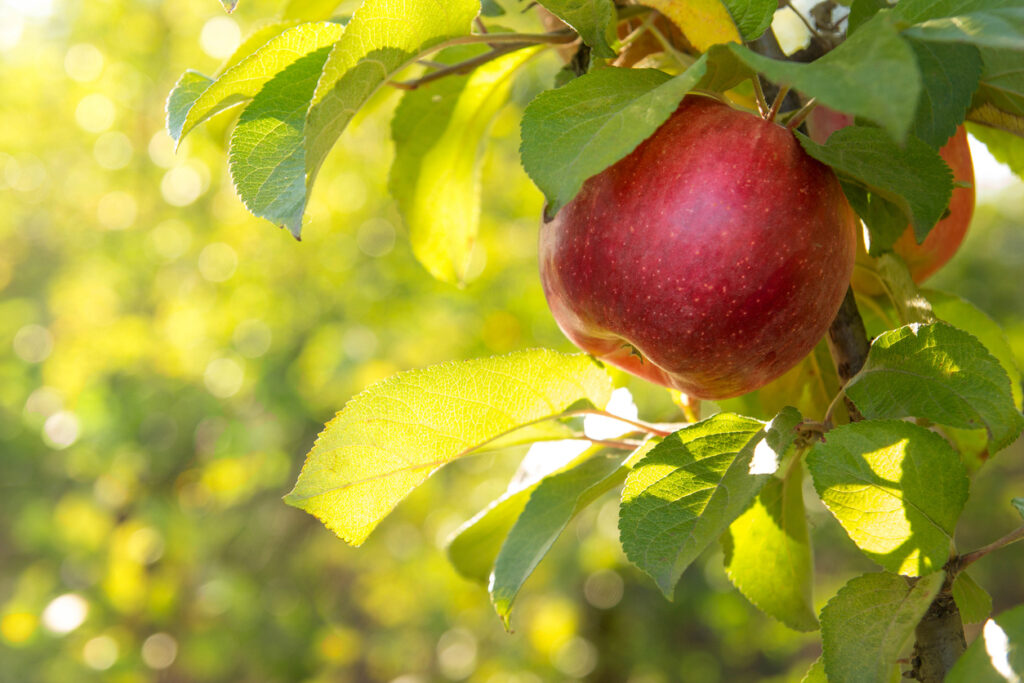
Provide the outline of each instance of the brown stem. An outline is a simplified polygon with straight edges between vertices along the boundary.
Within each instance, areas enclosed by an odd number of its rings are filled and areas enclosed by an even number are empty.
[[[506,54],[534,45],[534,43],[508,43],[496,47],[489,51],[478,56],[452,65],[448,65],[435,71],[416,79],[408,81],[393,81],[389,83],[392,87],[403,90],[414,90],[427,84],[448,76],[469,73],[480,66]]]
[[[1001,538],[983,547],[959,557],[955,562],[956,570],[960,571],[984,556],[994,551],[1011,544],[1024,539],[1024,525],[1013,531]]]
[[[915,643],[912,659],[912,669],[903,676],[924,683],[940,683],[945,679],[946,675],[966,649],[966,645],[960,612],[951,593],[951,581],[949,586],[945,586],[930,606],[925,615],[915,628]]]
[[[859,312],[852,288],[848,288],[846,295],[828,331],[828,344],[841,384],[845,385],[864,366],[870,346],[863,321]],[[844,398],[851,422],[864,419],[850,399]]]

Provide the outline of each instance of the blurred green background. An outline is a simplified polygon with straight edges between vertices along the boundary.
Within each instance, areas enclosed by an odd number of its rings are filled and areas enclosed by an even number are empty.
[[[798,680],[816,655],[816,636],[794,633],[757,612],[728,584],[716,549],[685,575],[672,604],[625,561],[617,543],[615,495],[591,507],[573,524],[523,591],[507,635],[487,602],[486,590],[455,575],[441,549],[449,533],[503,490],[522,451],[471,458],[446,469],[406,500],[361,549],[349,548],[310,517],[281,503],[319,429],[357,390],[400,369],[539,345],[570,350],[546,310],[536,273],[535,238],[542,199],[517,164],[517,126],[520,107],[558,68],[541,60],[496,124],[484,174],[483,241],[474,261],[481,277],[463,291],[437,283],[414,261],[386,185],[390,99],[383,98],[346,133],[318,181],[302,242],[245,213],[227,177],[224,149],[231,113],[194,133],[176,155],[163,126],[163,99],[184,68],[211,73],[244,34],[275,14],[269,0],[244,0],[230,19],[215,0],[0,0],[0,681],[348,681],[526,683],[561,680],[632,682]],[[1019,358],[1024,358],[1024,195],[1021,184],[993,171],[965,249],[931,284],[964,294],[1004,324]],[[1009,497],[1024,495],[1020,445],[989,463],[975,483],[960,537],[965,549],[986,543],[1015,525]],[[855,573],[872,570],[819,505],[812,515],[822,602]],[[1024,549],[1016,548],[978,563],[974,576],[993,593],[998,610],[1024,601]],[[653,420],[675,418],[664,391],[632,382],[642,415]]]

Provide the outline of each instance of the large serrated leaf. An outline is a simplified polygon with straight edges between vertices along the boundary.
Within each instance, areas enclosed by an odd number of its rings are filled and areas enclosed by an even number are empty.
[[[624,481],[628,470],[622,464],[632,455],[626,451],[601,455],[588,459],[572,468],[545,478],[532,492],[528,502],[504,541],[495,563],[489,586],[491,600],[498,614],[507,626],[513,601],[523,584],[546,554],[570,521],[584,508],[606,492]]]
[[[932,42],[959,43],[991,48],[1017,50],[1024,50],[1024,7],[1007,7],[929,20],[910,27],[904,31],[904,35]]]
[[[802,491],[803,469],[800,462],[795,462],[783,479],[772,478],[765,485],[752,506],[731,524],[723,539],[726,571],[731,581],[752,604],[799,632],[818,629],[812,596],[813,563]]]
[[[874,340],[864,367],[848,384],[845,392],[867,419],[905,416],[923,418],[941,425],[963,429],[985,428],[989,434],[991,453],[997,452],[1014,441],[1024,428],[1024,418],[1017,409],[1006,372],[998,360],[973,335],[943,323],[929,325],[913,324],[884,333]]]
[[[917,109],[913,131],[915,136],[939,150],[953,134],[964,119],[980,80],[983,68],[980,52],[972,45],[930,43],[911,39],[910,44],[916,56],[921,70],[923,87],[921,100]]]
[[[373,386],[351,400],[326,427],[309,453],[296,485],[285,501],[314,515],[339,536],[355,546],[360,544],[392,508],[437,468],[514,429],[539,420],[555,418],[582,400],[603,408],[612,393],[611,381],[605,371],[589,356],[561,354],[550,350],[530,350],[498,357],[450,363],[402,373]]]
[[[268,81],[244,110],[231,136],[228,159],[230,172],[237,193],[250,213],[286,227],[298,238],[301,216],[308,200],[302,171],[304,167],[305,112],[331,47],[326,46],[299,59]]]
[[[395,142],[395,157],[389,181],[389,189],[398,202],[409,231],[414,254],[436,279],[457,284],[464,283],[479,225],[480,203],[480,167],[489,129],[495,116],[507,100],[513,74],[522,64],[536,53],[536,49],[524,49],[494,60],[476,69],[472,75],[446,78],[405,94],[392,122],[392,137]]]
[[[1018,177],[1024,179],[1024,137],[991,127],[982,125],[968,124],[967,128],[968,132],[985,145],[989,152],[1000,162],[1007,165]],[[1024,134],[1023,127],[1021,133]]]
[[[582,76],[560,88],[542,93],[530,103],[523,115],[521,156],[523,167],[548,199],[547,214],[552,216],[575,196],[586,179],[602,171],[627,155],[654,132],[675,111],[685,94],[699,83],[704,74],[706,60],[702,57],[683,74],[674,78],[653,69],[606,68]]]
[[[450,39],[469,34],[474,17],[480,12],[480,0],[364,0],[347,25],[344,34],[331,52],[312,98],[306,120],[304,166],[301,173],[292,170],[288,175],[291,182],[304,181],[307,195],[327,154],[360,107],[397,72],[409,64],[424,52]],[[297,235],[301,225],[302,211],[288,216],[288,224]]]
[[[897,32],[894,19],[888,11],[881,11],[838,47],[812,63],[807,64],[769,59],[737,44],[728,46],[737,57],[775,83],[792,87],[830,108],[872,121],[882,126],[899,142],[905,140],[913,122],[922,85],[916,59],[908,43]]]
[[[800,419],[795,410],[786,410],[766,427],[759,421],[724,412],[681,430],[666,438],[635,466],[628,478],[623,492],[619,526],[622,546],[631,561],[654,578],[665,595],[671,598],[675,585],[685,568],[710,544],[715,541],[755,498],[769,476],[770,468],[762,469],[752,466],[756,452],[759,457],[773,453],[779,459],[796,437],[793,428]]]
[[[641,4],[654,8],[670,19],[682,32],[690,43],[699,51],[706,52],[712,45],[730,42],[742,43],[743,38],[726,5],[720,0],[640,0]]]
[[[829,681],[842,681],[846,683],[886,683],[903,648],[943,584],[946,575],[940,571],[921,578],[911,587],[904,577],[888,573],[866,574],[852,579],[830,600],[821,612],[822,641],[824,669]]]
[[[1002,328],[983,311],[965,299],[950,293],[926,289],[921,292],[931,304],[934,313],[937,318],[961,330],[969,330],[999,362],[1009,378],[1014,404],[1018,410],[1024,408],[1024,392],[1021,385],[1022,375],[1017,365],[1013,351]]]
[[[806,151],[818,160],[831,166],[845,182],[856,184],[898,206],[913,226],[918,239],[922,240],[942,217],[953,191],[952,172],[936,151],[920,140],[911,137],[903,147],[899,145],[880,129],[861,126],[849,126],[833,132],[825,145],[818,145],[809,138],[798,133],[797,137]],[[893,237],[887,230],[882,241]]]
[[[745,41],[751,41],[761,36],[771,24],[778,6],[777,0],[725,0],[723,1]]]
[[[165,107],[165,125],[172,139],[176,141],[180,139],[180,133],[188,113],[196,101],[214,80],[194,70],[187,70],[178,80],[168,97]]]
[[[1020,0],[902,0],[897,5],[894,11],[897,16],[908,24],[916,24],[935,19],[1016,6]]]
[[[171,130],[172,137],[178,142],[196,126],[212,116],[233,106],[250,100],[260,92],[264,85],[287,67],[303,57],[332,44],[342,35],[344,29],[341,25],[328,22],[319,22],[295,26],[272,38],[261,47],[220,75],[192,104],[177,131]]]
[[[941,568],[949,558],[954,529],[968,494],[967,473],[956,451],[940,436],[917,425],[896,420],[871,420],[837,427],[826,434],[823,441],[815,445],[806,461],[818,494],[855,543],[866,555],[889,571],[912,576],[920,576]]]
[[[608,37],[616,20],[616,10],[613,0],[538,0],[540,4],[578,32],[584,43],[591,47],[595,56],[601,58],[611,58],[616,55],[609,42]]]
[[[981,633],[967,649],[954,666],[945,679],[946,683],[1018,683],[1024,675],[1024,604],[1008,610],[993,619],[986,621]]]

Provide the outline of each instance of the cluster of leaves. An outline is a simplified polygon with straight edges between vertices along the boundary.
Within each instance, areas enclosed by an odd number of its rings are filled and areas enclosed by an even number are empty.
[[[530,35],[486,27],[476,0],[446,2],[365,0],[350,19],[304,22],[321,16],[289,17],[248,39],[215,78],[186,72],[168,99],[168,129],[177,141],[211,115],[246,102],[231,136],[229,166],[237,190],[249,211],[299,233],[311,188],[329,150],[361,107],[386,85],[405,91],[391,126],[396,153],[390,181],[419,261],[440,280],[463,282],[478,227],[480,158],[491,121],[512,90],[512,79],[535,53],[580,39],[590,49],[589,69],[555,89],[544,91],[526,109],[522,123],[522,164],[555,212],[576,194],[584,181],[624,157],[668,118],[686,94],[700,89],[743,99],[745,84],[758,77],[858,119],[821,146],[797,133],[806,152],[834,168],[853,207],[871,231],[871,251],[884,254],[910,221],[921,241],[945,212],[954,183],[937,150],[966,118],[990,126],[986,140],[1000,156],[1010,155],[1024,126],[1024,80],[1007,65],[1024,56],[1024,12],[1012,2],[905,0],[893,8],[871,0],[856,0],[850,9],[846,42],[811,63],[773,60],[743,45],[766,31],[776,3],[730,1],[719,3],[643,2],[672,21],[689,42],[668,71],[615,67],[618,24],[638,13],[608,0],[582,3],[549,0],[539,3],[571,28]],[[465,576],[487,582],[495,608],[506,620],[520,587],[573,516],[603,493],[623,483],[619,528],[625,554],[671,596],[683,572],[704,549],[722,537],[730,579],[753,604],[797,630],[822,629],[824,656],[809,675],[883,681],[936,594],[950,586],[966,619],[986,619],[991,601],[957,564],[954,531],[968,494],[970,471],[1017,439],[1023,428],[1018,372],[998,331],[957,322],[985,317],[960,300],[935,308],[903,277],[891,316],[903,325],[882,325],[863,369],[843,386],[825,387],[826,404],[816,416],[782,405],[757,419],[726,411],[674,428],[632,421],[620,440],[591,439],[594,446],[560,468],[520,480],[451,539],[450,559]],[[403,373],[358,395],[326,426],[286,502],[310,511],[346,541],[358,546],[399,501],[445,463],[488,448],[580,436],[579,417],[607,411],[612,379],[592,359],[546,351],[528,351]],[[816,616],[811,593],[812,565],[802,484],[805,467],[820,498],[859,549],[885,571],[854,578]],[[953,674],[967,679],[990,673],[995,661],[966,655]],[[844,397],[867,419],[835,427]],[[1013,643],[1022,638],[1015,610],[1003,616]],[[418,67],[427,72],[404,82],[399,76]],[[488,2],[491,15],[512,9]]]

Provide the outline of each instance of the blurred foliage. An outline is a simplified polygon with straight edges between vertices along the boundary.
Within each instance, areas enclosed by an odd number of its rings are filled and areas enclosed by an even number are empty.
[[[387,197],[388,123],[395,99],[382,96],[343,138],[321,176],[302,243],[245,214],[227,179],[223,150],[227,113],[191,137],[176,155],[163,128],[163,100],[179,74],[190,66],[211,73],[237,40],[277,12],[270,0],[247,0],[230,19],[213,0],[0,0],[0,681],[473,681],[503,683],[575,679],[639,682],[797,680],[816,655],[813,635],[796,634],[754,610],[726,581],[718,550],[685,575],[672,604],[626,563],[617,543],[615,494],[586,510],[527,584],[507,635],[482,588],[457,577],[440,548],[450,532],[502,491],[522,451],[476,456],[443,471],[401,505],[360,550],[347,547],[311,517],[281,503],[321,425],[361,387],[403,368],[536,346],[570,349],[547,313],[536,272],[535,239],[542,198],[518,166],[518,123],[521,106],[558,68],[544,59],[496,124],[484,172],[483,242],[470,267],[480,276],[464,290],[435,282],[414,260],[393,201]],[[1020,309],[1024,204],[1018,185],[981,209],[963,252],[931,285],[960,292],[1005,325],[1019,359],[1024,359],[1024,312]],[[1015,524],[1009,499],[1024,492],[1020,444],[991,462],[975,483],[961,530],[964,547],[982,545]],[[821,579],[819,606],[851,575],[871,568],[820,505],[811,516]],[[1021,547],[979,562],[973,574],[993,594],[997,611],[1024,600]],[[666,392],[629,380],[646,419],[677,419]]]

